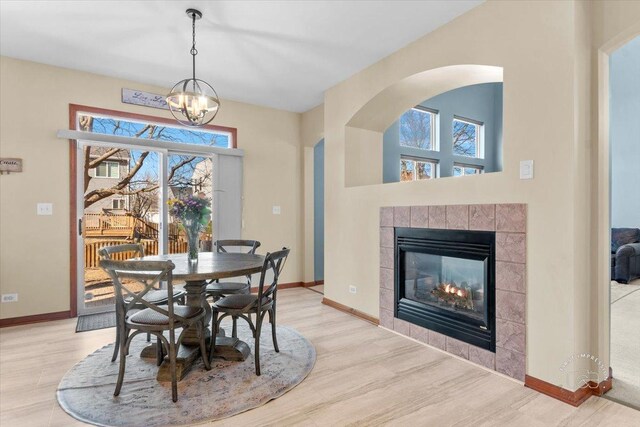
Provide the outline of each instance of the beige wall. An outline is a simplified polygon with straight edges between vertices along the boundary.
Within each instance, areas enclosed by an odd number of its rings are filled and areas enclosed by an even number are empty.
[[[576,381],[560,372],[561,364],[574,354],[592,351],[593,334],[590,330],[590,239],[592,193],[586,173],[591,161],[591,147],[589,127],[590,71],[590,21],[592,12],[588,3],[567,1],[497,2],[489,1],[327,91],[325,96],[326,244],[334,249],[325,254],[325,293],[326,297],[374,316],[378,315],[379,264],[378,241],[379,207],[393,205],[424,205],[482,203],[526,203],[528,207],[527,278],[527,374],[570,389],[578,388]],[[390,184],[348,188],[343,171],[351,142],[346,126],[376,95],[399,82],[424,71],[459,64],[478,64],[502,67],[504,71],[504,172],[459,179],[453,178],[423,182]],[[519,160],[535,161],[535,180],[520,180],[518,175]],[[348,293],[348,285],[357,285],[356,295]]]
[[[19,302],[0,305],[0,318],[6,318],[69,310],[70,265],[69,254],[69,142],[55,137],[57,130],[68,128],[68,105],[72,103],[149,115],[171,117],[167,111],[124,104],[120,103],[120,90],[124,87],[164,94],[168,89],[81,72],[0,57],[0,156],[23,158],[24,172],[0,176],[0,293],[19,293]],[[262,243],[261,251],[280,249],[284,245],[293,248],[281,282],[302,281],[303,238],[302,231],[302,150],[300,140],[301,114],[282,111],[224,100],[215,124],[238,128],[238,146],[245,150],[244,168],[243,237],[259,239]],[[53,202],[53,216],[36,216],[36,202]],[[272,215],[272,205],[280,205],[282,215]]]

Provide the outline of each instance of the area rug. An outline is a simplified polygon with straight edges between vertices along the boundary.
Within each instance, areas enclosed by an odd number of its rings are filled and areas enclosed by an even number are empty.
[[[76,332],[83,332],[107,328],[115,327],[116,323],[115,311],[110,312],[100,313],[88,315],[83,315],[79,316],[77,321]]]
[[[143,335],[138,335],[132,343],[127,362],[124,383],[119,397],[113,397],[119,364],[110,362],[114,344],[108,345],[91,354],[72,368],[63,378],[58,387],[57,398],[62,409],[78,420],[100,426],[157,426],[193,424],[225,418],[262,405],[271,400],[279,397],[300,383],[313,368],[316,358],[315,348],[309,341],[294,329],[278,325],[277,335],[280,352],[275,353],[268,323],[261,336],[260,354],[262,375],[256,377],[253,352],[245,362],[230,362],[214,359],[211,371],[205,371],[201,359],[178,385],[179,402],[171,402],[171,383],[156,381],[157,368],[154,359],[143,359],[139,357],[140,351],[147,343]],[[238,336],[253,350],[254,342],[248,326],[239,323]]]

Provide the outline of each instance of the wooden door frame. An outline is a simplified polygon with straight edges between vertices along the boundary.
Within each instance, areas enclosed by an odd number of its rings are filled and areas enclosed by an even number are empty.
[[[78,291],[77,287],[78,283],[78,265],[77,252],[78,248],[77,221],[77,186],[78,182],[77,173],[77,155],[78,141],[72,138],[69,142],[70,179],[69,177],[70,199],[69,228],[70,244],[70,306],[69,317],[77,317],[78,313],[78,305],[77,301]],[[146,122],[166,123],[175,126],[177,122],[173,119],[127,112],[75,104],[69,104],[69,130],[76,130],[77,113],[81,112],[97,114]],[[229,133],[232,139],[231,148],[237,148],[237,128],[215,125],[206,125],[198,128],[201,129]]]

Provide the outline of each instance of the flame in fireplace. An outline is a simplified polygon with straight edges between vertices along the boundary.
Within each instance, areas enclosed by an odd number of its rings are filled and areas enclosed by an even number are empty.
[[[462,308],[470,310],[474,310],[473,297],[473,293],[470,287],[463,288],[459,286],[454,282],[448,282],[450,283],[442,282],[431,291],[431,293],[438,298],[438,299],[455,307]]]

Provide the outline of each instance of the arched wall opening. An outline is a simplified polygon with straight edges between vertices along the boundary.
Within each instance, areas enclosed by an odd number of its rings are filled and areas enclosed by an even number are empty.
[[[453,65],[427,70],[407,77],[384,89],[371,99],[350,119],[345,128],[345,187],[383,184],[383,132],[406,111],[426,100],[457,88],[486,83],[497,83],[503,81],[503,67],[483,65]]]

